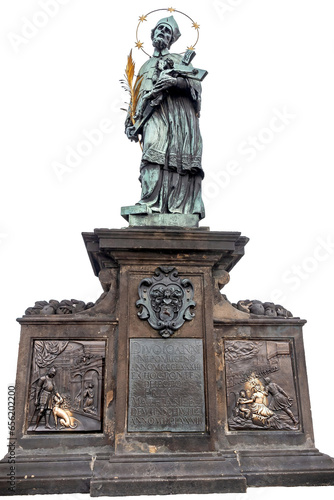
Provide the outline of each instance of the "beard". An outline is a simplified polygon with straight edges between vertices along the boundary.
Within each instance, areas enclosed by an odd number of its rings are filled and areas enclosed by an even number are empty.
[[[161,51],[162,50],[169,47],[166,41],[162,38],[158,37],[154,37],[152,41],[153,47]]]

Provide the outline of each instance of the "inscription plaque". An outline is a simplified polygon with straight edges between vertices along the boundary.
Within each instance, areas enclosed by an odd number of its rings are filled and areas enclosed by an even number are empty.
[[[128,418],[128,432],[204,432],[206,427],[205,416],[204,374],[203,361],[203,344],[201,339],[130,339],[129,391]]]

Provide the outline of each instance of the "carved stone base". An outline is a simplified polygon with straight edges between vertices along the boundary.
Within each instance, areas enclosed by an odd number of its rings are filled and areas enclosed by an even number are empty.
[[[273,452],[263,450],[256,452],[252,450],[235,453],[169,454],[156,455],[116,456],[109,457],[109,453],[99,453],[91,449],[79,454],[70,453],[49,455],[47,450],[39,450],[39,454],[28,454],[17,457],[15,468],[15,492],[9,492],[8,463],[5,459],[0,464],[0,495],[9,495],[87,493],[93,497],[104,496],[121,496],[225,493],[244,493],[248,487],[297,486],[329,486],[334,484],[333,472],[334,460],[314,449],[306,450],[282,450],[278,449]]]
[[[81,301],[42,301],[27,309],[24,317],[19,320],[22,329],[19,352],[16,386],[15,427],[11,434],[14,465],[9,454],[0,464],[0,494],[71,493],[89,493],[93,496],[119,495],[245,492],[247,486],[334,485],[334,460],[318,452],[314,444],[302,330],[305,321],[295,317],[282,307],[274,304],[243,300],[234,307],[220,291],[229,281],[229,273],[242,257],[248,239],[235,232],[212,232],[206,229],[154,228],[135,227],[119,230],[98,229],[83,236],[94,273],[99,277],[103,290],[101,297],[88,307]],[[13,490],[9,490],[9,478],[13,478]]]
[[[17,461],[16,495],[35,494],[88,493],[93,497],[104,496],[159,495],[195,493],[219,493],[246,492],[246,479],[240,472],[235,455],[218,456],[213,454],[194,455],[173,455],[156,457],[149,455],[111,458],[101,455],[93,458],[88,455],[78,455],[58,456],[37,458],[25,457]],[[0,492],[5,495],[7,490],[6,479],[0,479]],[[3,474],[4,465],[0,463],[0,470]]]
[[[254,451],[240,451],[238,454],[238,459],[240,466],[240,470],[246,479],[247,486],[252,487],[275,486],[326,486],[334,485],[334,460],[330,457],[319,452],[315,449],[295,450],[278,450],[272,451],[267,450],[260,453],[254,453]]]
[[[105,496],[152,495],[187,494],[193,494],[246,492],[246,479],[240,472],[235,456],[231,455],[221,456],[208,454],[194,455],[184,455],[154,456],[150,455],[139,457],[121,457],[111,459],[109,463],[97,460],[94,472],[94,477],[91,482],[91,488],[90,492],[92,497]]]
[[[88,454],[83,453],[79,455],[75,455],[68,450],[66,454],[50,456],[47,450],[39,450],[39,454],[27,454],[16,457],[15,466],[15,473],[13,476],[12,487],[8,477],[9,466],[5,458],[0,464],[0,495],[4,496],[17,495],[24,495],[78,493],[89,493],[92,474],[92,457]]]

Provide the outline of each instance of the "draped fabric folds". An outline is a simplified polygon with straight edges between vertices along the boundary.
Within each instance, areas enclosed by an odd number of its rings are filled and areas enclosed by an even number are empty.
[[[138,204],[147,204],[153,212],[166,213],[198,214],[201,219],[205,215],[201,192],[201,182],[204,176],[202,168],[202,139],[199,127],[199,113],[201,105],[201,84],[197,81],[186,78],[181,81],[181,87],[173,87],[165,92],[162,100],[144,126],[143,133],[143,151],[140,176],[142,187],[141,199]],[[144,64],[139,73],[143,77],[142,88],[142,98],[153,89],[154,72],[156,71],[157,57],[153,57]],[[170,58],[176,64],[181,64],[182,56],[168,53],[160,59]]]
[[[69,342],[70,341],[35,341],[35,361],[38,367],[44,368],[52,364],[57,357],[65,350]]]

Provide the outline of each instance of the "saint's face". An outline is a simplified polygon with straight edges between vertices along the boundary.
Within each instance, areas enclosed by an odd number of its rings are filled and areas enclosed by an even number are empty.
[[[153,43],[155,45],[154,41],[155,42],[159,42],[159,45],[164,45],[165,47],[169,47],[172,39],[172,30],[170,26],[166,24],[160,24],[155,30],[154,32]]]

